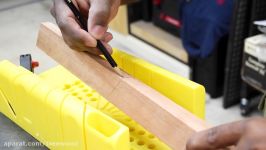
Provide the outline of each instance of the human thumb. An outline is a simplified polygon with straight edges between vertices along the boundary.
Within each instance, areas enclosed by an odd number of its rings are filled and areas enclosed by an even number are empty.
[[[109,0],[91,0],[91,6],[89,10],[88,25],[88,31],[94,38],[98,39],[102,39],[108,28],[108,23],[110,22],[111,16],[111,11],[110,13],[111,7],[111,2],[110,4]]]

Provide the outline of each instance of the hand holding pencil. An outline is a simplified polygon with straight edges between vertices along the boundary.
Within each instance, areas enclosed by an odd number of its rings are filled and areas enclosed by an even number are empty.
[[[114,18],[117,12],[118,8],[120,4],[120,0],[72,0],[75,5],[78,9],[84,18],[83,18],[87,24],[88,32],[82,29],[78,21],[73,13],[68,7],[64,0],[54,0],[53,8],[52,6],[51,11],[52,14],[55,18],[58,25],[59,26],[65,41],[71,48],[80,51],[87,51],[93,54],[99,55],[103,53],[96,48],[97,44],[97,40],[100,40],[104,46],[110,54],[112,52],[112,48],[108,43],[113,38],[111,33],[107,32],[109,22]]]

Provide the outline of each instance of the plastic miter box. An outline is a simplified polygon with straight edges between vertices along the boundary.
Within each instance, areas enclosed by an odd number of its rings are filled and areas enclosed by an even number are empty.
[[[17,66],[6,60],[0,61],[0,112],[10,119],[43,144],[49,149],[56,150],[172,150],[169,146],[162,142],[157,137],[147,130],[102,96],[98,92],[75,76],[62,66],[58,66],[45,71],[37,75],[23,67]],[[153,88],[170,99],[177,104],[186,109],[198,117],[203,119],[205,115],[205,92],[204,87],[200,85],[138,58],[127,54],[121,51],[114,49],[112,55],[122,69],[135,78]],[[157,120],[165,121],[162,117]]]
[[[254,36],[246,39],[245,43],[244,56],[243,60],[242,77],[243,80],[255,88],[265,93],[266,89],[266,35],[264,34],[259,34],[261,35]]]
[[[153,0],[153,23],[157,26],[176,36],[179,36],[180,29],[181,25],[180,18],[180,0]]]

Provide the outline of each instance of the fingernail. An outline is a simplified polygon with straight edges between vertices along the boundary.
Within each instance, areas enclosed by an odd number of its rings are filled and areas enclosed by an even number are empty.
[[[105,41],[107,42],[108,40],[108,42],[113,39],[113,36],[112,35],[108,35],[107,37],[106,35]]]

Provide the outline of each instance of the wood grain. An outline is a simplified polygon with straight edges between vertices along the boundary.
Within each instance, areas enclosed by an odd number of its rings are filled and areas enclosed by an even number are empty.
[[[86,83],[97,91],[108,100],[136,121],[146,129],[151,132],[172,148],[177,150],[184,149],[187,140],[191,135],[193,133],[207,128],[208,126],[204,121],[199,119],[192,114],[156,91],[137,80],[131,77],[121,77],[115,73],[106,61],[97,56],[93,56],[84,52],[78,52],[71,49],[64,43],[59,30],[56,26],[50,23],[43,23],[40,29],[37,44],[37,46],[62,65]]]

